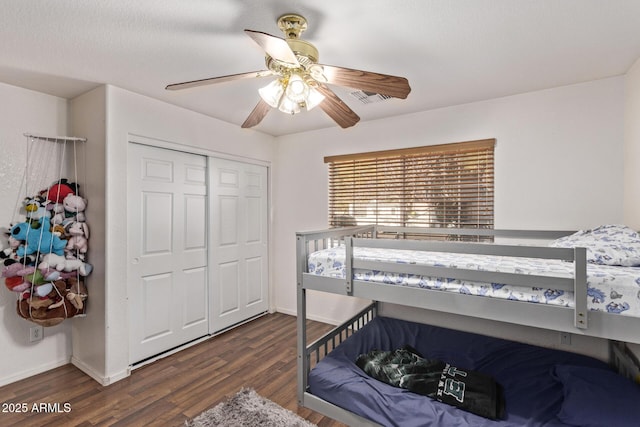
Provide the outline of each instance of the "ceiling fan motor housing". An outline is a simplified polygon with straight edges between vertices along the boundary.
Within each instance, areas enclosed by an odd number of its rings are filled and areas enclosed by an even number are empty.
[[[304,70],[317,63],[319,59],[319,54],[314,45],[306,41],[298,39],[286,39],[287,43],[296,56],[300,64]],[[267,68],[277,74],[286,74],[301,67],[299,67],[283,62],[277,60],[268,55],[265,56],[265,61]]]
[[[286,14],[279,17],[277,23],[280,30],[284,33],[287,44],[298,60],[300,66],[280,61],[266,54],[265,60],[267,67],[276,74],[285,75],[295,72],[303,72],[309,69],[313,65],[318,63],[319,57],[319,53],[316,47],[312,44],[300,38],[301,33],[307,29],[307,22],[305,18],[296,14]]]

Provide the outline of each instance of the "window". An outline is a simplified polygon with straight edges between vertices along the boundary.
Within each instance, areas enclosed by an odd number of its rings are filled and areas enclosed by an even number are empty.
[[[495,139],[483,140],[395,150],[326,157],[324,162],[329,164],[329,223],[331,227],[354,225],[375,224],[393,226],[446,228],[450,227],[467,228],[494,228],[494,153]]]

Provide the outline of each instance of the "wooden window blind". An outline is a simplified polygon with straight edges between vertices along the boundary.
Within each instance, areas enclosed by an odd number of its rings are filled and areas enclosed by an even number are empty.
[[[495,139],[490,139],[405,149],[326,157],[324,162],[329,164],[329,222],[332,227],[353,225],[374,224],[393,226],[446,228],[450,227],[467,228],[494,228],[494,155]]]

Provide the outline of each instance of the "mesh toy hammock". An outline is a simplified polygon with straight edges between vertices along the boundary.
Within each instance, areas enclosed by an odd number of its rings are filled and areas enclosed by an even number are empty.
[[[26,165],[9,232],[8,248],[3,251],[3,267],[2,272],[7,288],[17,293],[17,312],[20,317],[46,327],[56,325],[68,318],[85,315],[87,294],[84,279],[93,269],[86,261],[89,231],[85,215],[86,199],[81,197],[78,182],[77,146],[87,141],[81,138],[40,136],[26,133],[27,143]],[[72,171],[75,182],[69,182],[63,175]]]

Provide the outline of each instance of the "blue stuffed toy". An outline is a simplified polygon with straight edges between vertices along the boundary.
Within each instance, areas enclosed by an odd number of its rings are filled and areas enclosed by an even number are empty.
[[[19,257],[33,254],[38,252],[43,253],[47,253],[51,252],[63,256],[66,245],[66,241],[51,233],[50,228],[50,218],[43,217],[39,228],[35,229],[27,222],[16,223],[11,229],[11,236],[17,240],[25,242],[24,244],[18,247],[16,252]]]

